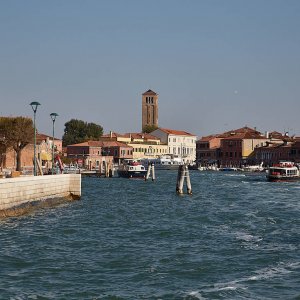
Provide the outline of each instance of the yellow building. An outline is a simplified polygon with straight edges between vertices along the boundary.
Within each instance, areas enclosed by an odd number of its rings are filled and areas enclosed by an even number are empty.
[[[166,144],[162,144],[160,139],[152,135],[145,133],[131,133],[121,134],[110,132],[110,133],[101,137],[100,140],[105,141],[112,140],[125,143],[133,148],[133,159],[156,158],[161,156],[167,154],[168,148]]]

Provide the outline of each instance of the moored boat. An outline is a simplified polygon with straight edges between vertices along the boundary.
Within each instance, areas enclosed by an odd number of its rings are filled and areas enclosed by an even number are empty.
[[[227,172],[230,171],[228,172],[233,171],[238,171],[238,168],[234,167],[223,167],[218,169],[220,170],[218,171],[225,171]]]
[[[247,172],[262,172],[266,169],[263,167],[263,163],[259,164],[261,165],[254,165],[244,166],[242,167],[242,171]]]
[[[282,181],[299,180],[300,178],[299,168],[292,162],[279,162],[281,163],[272,166],[268,168],[266,178],[270,181]]]
[[[121,164],[120,165],[118,169],[118,174],[120,177],[131,178],[145,178],[147,171],[145,168],[139,161],[135,160],[131,160],[127,159],[129,160],[123,160],[125,161]]]
[[[156,170],[177,170],[179,166],[184,164],[182,157],[173,155],[162,155],[161,157],[155,158],[143,159],[141,162],[143,165],[147,167],[149,164],[153,164],[154,165]]]

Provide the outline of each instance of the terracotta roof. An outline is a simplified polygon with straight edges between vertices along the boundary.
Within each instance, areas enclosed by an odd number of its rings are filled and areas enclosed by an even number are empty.
[[[148,133],[127,133],[123,136],[127,137],[131,137],[130,136],[135,139],[154,140],[161,140],[155,136],[152,135]]]
[[[125,143],[120,142],[116,141],[86,141],[86,142],[75,144],[69,145],[67,146],[82,147],[126,147],[131,148],[133,147],[129,146]]]
[[[83,146],[90,147],[101,147],[102,145],[100,141],[87,141],[85,142],[76,144],[68,145],[69,146],[78,146],[85,147]]]
[[[245,132],[243,133],[237,133],[224,138],[224,140],[242,139],[266,139],[266,137],[261,135],[262,134],[257,134],[257,132]]]
[[[202,138],[197,141],[199,142],[208,142],[215,138],[220,138],[219,135],[211,135],[207,136],[201,137]]]
[[[142,95],[159,95],[150,89],[149,90],[143,93]]]
[[[157,128],[164,132],[169,134],[180,135],[193,136],[197,136],[195,135],[194,135],[185,131],[174,130],[170,129],[162,128]]]
[[[114,141],[102,141],[100,142],[102,147],[124,147],[131,148],[133,147],[129,146],[125,143]]]
[[[268,143],[268,144],[262,147],[258,147],[261,148],[273,148],[271,149],[280,148],[290,148],[294,145],[292,143],[288,144],[282,143]]]
[[[47,140],[47,138],[51,140],[52,140],[53,137],[45,134],[39,133],[37,133],[36,136],[37,141]],[[55,138],[54,136],[54,140],[60,140],[62,139]]]
[[[255,129],[251,128],[247,126],[245,126],[243,127],[238,129],[232,130],[225,132],[222,134],[220,135],[225,135],[229,136],[227,135],[237,134],[250,133],[254,134],[261,135],[261,133]]]

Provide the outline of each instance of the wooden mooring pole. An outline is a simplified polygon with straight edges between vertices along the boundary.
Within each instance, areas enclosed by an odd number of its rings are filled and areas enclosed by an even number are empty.
[[[146,176],[145,181],[149,179],[150,175],[151,177],[153,182],[155,179],[155,170],[154,165],[153,163],[149,163],[148,166],[147,172]]]
[[[114,176],[114,167],[112,162],[103,161],[101,165],[99,167],[99,171],[97,176],[99,177],[104,176],[106,178],[110,177],[109,178]]]
[[[178,169],[177,181],[176,188],[176,192],[179,194],[183,194],[183,187],[185,179],[186,177],[187,193],[187,194],[191,195],[192,194],[192,190],[190,178],[188,167],[187,165],[180,165]]]

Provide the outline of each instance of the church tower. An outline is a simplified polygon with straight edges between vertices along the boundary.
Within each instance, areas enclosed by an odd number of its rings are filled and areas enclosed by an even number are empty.
[[[158,94],[153,91],[149,89],[149,90],[142,94],[142,132],[146,125],[149,126],[153,126],[158,127]]]

